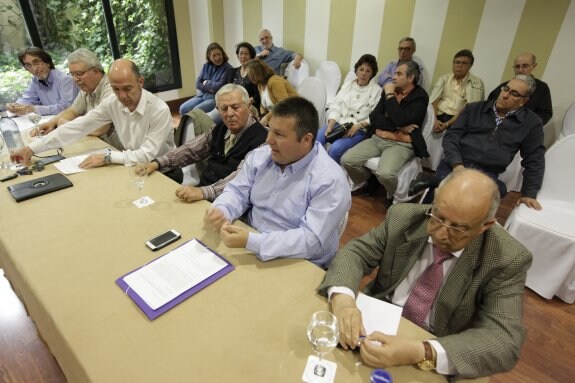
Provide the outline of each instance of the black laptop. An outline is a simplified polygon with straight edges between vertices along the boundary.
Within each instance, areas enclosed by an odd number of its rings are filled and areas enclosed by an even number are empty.
[[[58,173],[9,186],[7,188],[17,202],[19,202],[39,196],[73,186],[72,182],[66,177],[59,173]]]

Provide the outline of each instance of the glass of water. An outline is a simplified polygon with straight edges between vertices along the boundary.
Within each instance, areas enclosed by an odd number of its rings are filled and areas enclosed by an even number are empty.
[[[39,113],[38,112],[34,106],[27,106],[28,113],[26,115],[29,121],[33,123],[34,125],[34,129],[36,137],[40,137],[42,136],[42,132],[38,124],[40,122],[41,118],[41,114]]]
[[[318,362],[314,369],[314,376],[323,377],[326,375],[326,366],[322,365],[322,356],[332,351],[337,345],[339,338],[339,331],[336,317],[330,311],[318,311],[313,314],[307,329],[308,340],[318,355]]]
[[[130,180],[136,187],[139,191],[140,196],[139,200],[142,204],[146,202],[146,198],[143,194],[143,190],[145,183],[145,181],[148,175],[147,171],[147,167],[145,163],[132,162],[125,165],[129,167]]]

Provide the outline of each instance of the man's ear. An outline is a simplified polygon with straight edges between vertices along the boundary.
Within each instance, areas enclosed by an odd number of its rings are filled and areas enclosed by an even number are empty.
[[[491,226],[497,223],[497,219],[495,218],[493,218],[487,221],[482,225],[480,233],[482,233],[489,229]]]

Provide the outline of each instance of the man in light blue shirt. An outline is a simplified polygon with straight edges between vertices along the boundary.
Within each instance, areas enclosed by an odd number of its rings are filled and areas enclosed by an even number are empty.
[[[220,232],[220,236],[225,245],[232,248],[244,248],[255,253],[258,259],[266,261],[278,258],[299,258],[306,259],[323,268],[328,267],[338,247],[340,226],[351,205],[351,195],[348,182],[342,170],[315,141],[319,124],[317,112],[313,104],[301,97],[292,97],[279,102],[272,111],[269,123],[270,129],[267,140],[268,145],[250,152],[237,176],[231,181],[206,213],[205,221],[208,226]],[[254,233],[230,223],[242,216],[246,211],[248,223],[259,232]]]
[[[277,73],[281,75],[281,63],[288,63],[294,60],[294,65],[295,69],[299,69],[303,58],[301,54],[278,47],[273,44],[273,37],[271,33],[268,29],[262,29],[259,34],[259,40],[261,45],[255,47],[256,53],[256,58],[263,60],[267,64]]]
[[[61,112],[70,106],[78,94],[79,90],[71,77],[56,69],[50,55],[40,48],[32,47],[24,50],[19,54],[18,58],[23,67],[34,76],[33,77],[23,95],[15,103],[7,104],[7,110],[18,115],[22,115],[31,111],[30,105],[34,105],[38,113],[42,115],[55,115]]]

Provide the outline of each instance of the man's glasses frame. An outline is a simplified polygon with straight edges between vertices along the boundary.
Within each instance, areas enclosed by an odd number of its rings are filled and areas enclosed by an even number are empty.
[[[80,78],[84,76],[87,72],[95,68],[96,67],[91,67],[83,71],[69,72],[69,76],[76,78]]]
[[[516,98],[526,98],[529,96],[522,95],[518,92],[517,91],[510,88],[509,86],[505,85],[501,87],[501,91],[508,93],[512,96]]]
[[[439,229],[441,225],[446,228],[448,232],[448,234],[454,237],[458,237],[462,238],[471,236],[469,235],[470,228],[465,228],[465,229],[455,226],[446,224],[444,220],[436,216],[432,212],[432,208],[428,208],[430,209],[424,214],[430,218],[430,223],[438,227],[435,230]]]

